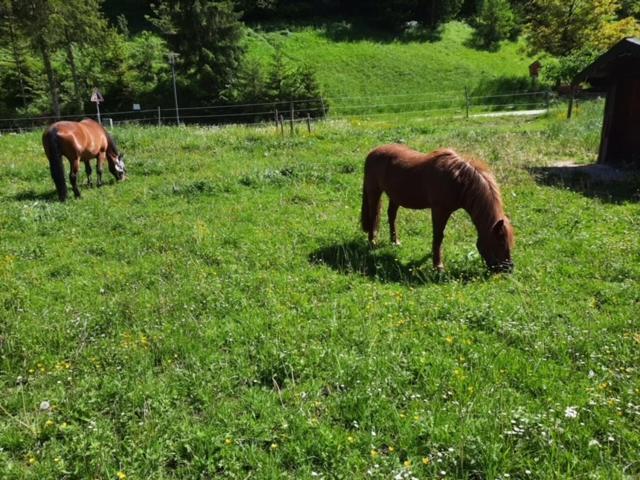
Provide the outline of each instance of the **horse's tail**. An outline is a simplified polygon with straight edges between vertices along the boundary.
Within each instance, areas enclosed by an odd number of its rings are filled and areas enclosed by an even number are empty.
[[[371,233],[376,230],[379,224],[380,200],[381,192],[373,190],[369,184],[375,180],[371,178],[371,166],[370,157],[368,157],[365,163],[364,176],[362,192],[361,221],[361,227],[363,231]],[[370,203],[372,202],[376,203],[373,205]]]
[[[46,149],[47,156],[49,160],[50,170],[52,178],[55,184],[59,199],[63,202],[67,199],[67,187],[65,178],[64,165],[59,143],[58,131],[56,127],[52,127],[44,134],[44,142]]]

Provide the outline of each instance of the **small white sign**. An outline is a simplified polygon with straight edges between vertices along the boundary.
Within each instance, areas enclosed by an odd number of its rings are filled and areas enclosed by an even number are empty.
[[[141,108],[140,104],[134,103],[133,106],[133,110],[136,111],[140,111],[141,109]]]
[[[97,103],[104,102],[104,99],[102,95],[98,89],[96,88],[95,88],[91,96],[91,102]]]

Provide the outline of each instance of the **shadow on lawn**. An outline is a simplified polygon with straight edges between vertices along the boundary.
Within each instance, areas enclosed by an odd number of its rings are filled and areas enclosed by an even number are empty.
[[[385,283],[400,283],[412,285],[419,285],[431,283],[445,283],[455,281],[467,283],[488,278],[489,274],[484,268],[480,268],[477,262],[467,261],[462,265],[449,261],[444,272],[438,272],[433,269],[431,262],[431,253],[419,259],[403,264],[393,254],[370,248],[365,241],[353,240],[349,242],[335,244],[320,248],[309,255],[309,262],[316,265],[325,265],[343,274],[358,274]]]
[[[47,192],[37,192],[33,190],[27,190],[16,193],[13,197],[15,201],[37,201],[54,202],[58,201],[58,196],[56,190],[52,190]]]
[[[640,202],[640,170],[618,169],[601,164],[579,165],[571,165],[567,164],[547,167],[532,167],[528,169],[535,179],[537,183],[549,186],[565,188],[578,192],[585,196],[598,199],[605,202],[618,204],[630,201],[635,202]]]

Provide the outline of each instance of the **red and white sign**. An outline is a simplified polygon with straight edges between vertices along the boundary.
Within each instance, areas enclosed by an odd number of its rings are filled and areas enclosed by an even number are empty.
[[[104,99],[102,95],[98,89],[96,88],[92,93],[90,101],[96,103],[104,102]]]

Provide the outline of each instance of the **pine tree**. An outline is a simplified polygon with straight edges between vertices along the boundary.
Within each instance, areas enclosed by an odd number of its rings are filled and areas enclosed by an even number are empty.
[[[195,81],[199,89],[195,94],[203,99],[217,98],[229,84],[240,63],[244,51],[240,43],[243,33],[243,27],[239,20],[240,14],[234,10],[234,3],[230,0],[161,0],[153,6],[154,16],[149,20],[161,30],[171,48],[180,55],[179,64],[183,73]]]

